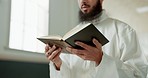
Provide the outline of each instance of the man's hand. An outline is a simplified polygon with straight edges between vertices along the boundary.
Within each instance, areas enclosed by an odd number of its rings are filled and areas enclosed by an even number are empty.
[[[57,48],[54,44],[52,47],[47,44],[45,48],[45,54],[48,59],[48,60],[52,61],[55,65],[58,71],[59,69],[60,71],[60,67],[62,63],[62,62],[61,58],[59,56],[62,50],[61,48]]]
[[[66,48],[68,51],[74,54],[75,54],[81,58],[85,60],[95,61],[97,66],[99,65],[102,59],[103,54],[102,49],[102,45],[95,39],[92,40],[92,41],[95,45],[95,47],[91,46],[88,45],[81,42],[77,41],[75,44],[82,47],[83,49],[84,47],[84,50],[76,49],[69,47]]]

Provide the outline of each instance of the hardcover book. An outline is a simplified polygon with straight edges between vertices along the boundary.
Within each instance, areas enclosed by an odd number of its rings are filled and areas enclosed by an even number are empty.
[[[84,26],[78,26],[74,28],[64,35],[63,37],[58,35],[53,35],[38,37],[37,39],[41,41],[46,44],[52,45],[56,45],[58,47],[64,48],[69,46],[75,48],[80,49],[84,49],[81,47],[76,45],[75,43],[76,41],[80,41],[86,44],[91,46],[95,46],[92,41],[93,38],[97,39],[102,45],[102,46],[109,42],[109,40],[96,28],[93,24],[89,23],[87,24],[82,25]]]

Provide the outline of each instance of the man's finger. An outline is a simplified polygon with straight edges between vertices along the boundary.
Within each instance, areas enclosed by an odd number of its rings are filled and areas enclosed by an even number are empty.
[[[76,43],[75,41],[75,44],[83,48],[84,48],[84,49],[89,51],[90,50],[92,46],[90,46],[82,42],[77,41]]]
[[[67,46],[66,50],[72,53],[78,55],[76,54],[84,55],[84,54],[83,50],[76,49],[68,47]]]
[[[88,60],[87,56],[82,54],[75,54],[84,60]]]
[[[102,47],[102,46],[99,42],[99,41],[94,38],[93,39],[92,41],[98,49]]]
[[[45,53],[51,48],[48,44],[46,44],[45,49]]]
[[[52,54],[51,53],[47,52],[45,53],[46,57],[48,57]]]
[[[54,59],[54,58],[61,50],[61,48],[60,48],[56,50],[52,52],[52,54],[47,58],[50,60]]]
[[[50,54],[57,48],[54,44],[47,52]]]

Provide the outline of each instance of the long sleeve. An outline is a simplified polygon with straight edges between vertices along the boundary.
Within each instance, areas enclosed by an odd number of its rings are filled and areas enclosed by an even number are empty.
[[[142,52],[141,51],[138,41],[136,37],[136,34],[134,30],[132,29],[126,28],[126,29],[120,32],[118,32],[116,39],[115,38],[112,44],[111,42],[110,50],[108,50],[113,52],[108,53],[108,56],[104,51],[104,54],[101,62],[99,66],[97,67],[96,68],[96,74],[95,78],[101,77],[102,78],[110,78],[108,77],[117,78],[146,78],[147,74],[147,70],[148,66],[147,61]]]
[[[53,78],[71,78],[70,75],[70,70],[68,62],[69,64],[68,57],[67,55],[66,58],[64,54],[60,54],[62,55],[60,56],[65,58],[62,58],[62,64],[60,70],[56,70],[55,66],[51,61],[50,64],[50,77]]]
[[[105,54],[104,53],[103,59],[101,63],[97,68],[96,66],[96,71],[95,78],[101,77],[104,78],[110,78],[108,77],[117,78],[146,78],[146,73],[144,71],[146,69],[142,69],[145,68],[147,67],[142,67],[141,71],[142,70],[143,72],[142,72],[135,66],[128,64],[125,63],[120,60],[118,60]]]

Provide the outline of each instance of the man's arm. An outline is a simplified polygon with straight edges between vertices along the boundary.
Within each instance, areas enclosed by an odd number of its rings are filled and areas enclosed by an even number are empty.
[[[45,54],[47,58],[50,62],[50,77],[53,78],[64,78],[62,77],[67,78],[69,78],[70,74],[66,74],[69,73],[69,69],[67,65],[68,61],[66,62],[64,62],[66,58],[66,55],[64,60],[63,58],[63,62],[62,59],[60,57],[62,49],[61,48],[57,48],[54,44],[52,47],[47,44],[45,48]]]
[[[113,49],[111,51],[112,55],[117,54],[115,55],[120,54],[119,57],[120,58],[112,57],[104,53],[102,53],[102,49],[98,41],[93,40],[93,42],[96,46],[97,47],[93,47],[80,42],[76,43],[78,45],[84,48],[84,50],[82,50],[71,48],[67,48],[68,51],[74,54],[75,54],[81,58],[85,60],[88,60],[96,62],[96,73],[92,73],[96,76],[95,78],[101,77],[103,78],[107,78],[111,77],[116,78],[146,78],[146,72],[147,66],[144,61],[145,60],[146,60],[143,56],[142,52],[141,52],[139,44],[138,44],[135,32],[133,30],[129,32],[128,32],[126,36],[122,36],[121,43],[122,47],[118,49],[120,49],[121,50],[116,50],[116,47],[112,47]],[[116,46],[118,46],[117,44]]]
[[[104,53],[102,60],[99,66],[97,68],[96,66],[97,75],[96,73],[96,78],[99,76],[102,76],[102,74],[107,74],[104,76],[106,76],[105,78],[111,77],[116,78],[146,78],[146,74],[148,66],[146,59],[143,54],[140,48],[139,43],[136,36],[136,32],[132,29],[126,29],[126,33],[125,31],[121,34],[117,35],[120,37],[118,45],[115,45],[115,44],[111,46],[112,50],[109,50],[113,52],[111,52],[111,56],[108,55]],[[118,46],[121,48],[116,48],[116,46]]]

